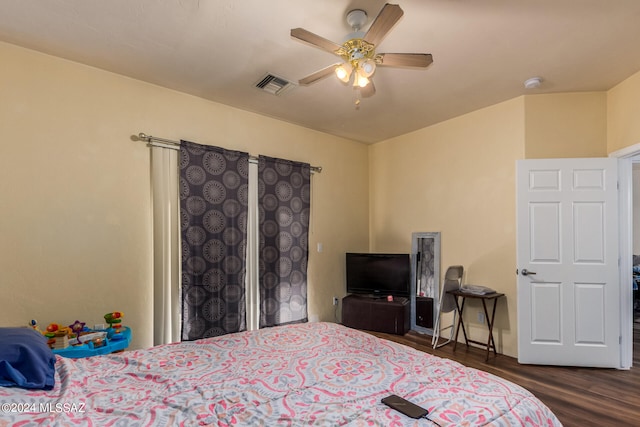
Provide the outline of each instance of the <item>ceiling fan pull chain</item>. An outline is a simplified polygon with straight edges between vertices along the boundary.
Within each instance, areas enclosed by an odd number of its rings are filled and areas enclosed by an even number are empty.
[[[359,110],[361,101],[361,94],[360,87],[356,85],[353,86],[354,94],[354,106],[356,110]]]

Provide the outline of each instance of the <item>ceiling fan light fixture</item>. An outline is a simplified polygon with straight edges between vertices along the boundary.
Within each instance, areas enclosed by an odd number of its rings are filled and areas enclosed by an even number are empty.
[[[348,63],[346,63],[339,65],[335,70],[336,76],[342,81],[346,83],[349,81],[351,74],[352,70],[352,66]]]
[[[362,88],[366,87],[369,83],[369,79],[365,76],[360,73],[360,69],[356,74],[356,78],[354,80],[354,85],[356,85],[361,88]]]
[[[359,64],[359,70],[361,71],[361,75],[362,75],[368,78],[369,77],[375,72],[376,68],[376,66],[375,61],[369,58],[365,60],[361,60]]]

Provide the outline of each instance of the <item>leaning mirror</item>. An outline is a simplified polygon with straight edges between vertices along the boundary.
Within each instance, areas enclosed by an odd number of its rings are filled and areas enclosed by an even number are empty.
[[[434,308],[438,306],[440,274],[440,232],[414,232],[412,236],[412,249],[411,258],[412,262],[411,287],[411,329],[421,333],[433,335],[433,330],[435,319],[435,312]]]

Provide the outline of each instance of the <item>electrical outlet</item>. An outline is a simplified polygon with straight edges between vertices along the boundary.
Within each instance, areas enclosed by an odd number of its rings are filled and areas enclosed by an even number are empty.
[[[477,317],[478,323],[483,324],[485,323],[485,316],[483,312],[478,311],[477,313]]]
[[[337,296],[336,298],[335,295],[332,300],[333,305],[336,306],[339,304],[339,300]]]

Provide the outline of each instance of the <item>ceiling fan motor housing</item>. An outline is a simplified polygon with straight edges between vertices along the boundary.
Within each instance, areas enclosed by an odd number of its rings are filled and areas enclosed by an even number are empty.
[[[360,38],[355,38],[347,41],[343,44],[341,49],[339,49],[336,53],[346,61],[352,62],[361,60],[362,59],[372,59],[375,54],[375,46]]]
[[[368,16],[365,10],[359,9],[354,9],[347,13],[346,18],[348,25],[353,28],[354,32],[358,31],[367,23]]]

